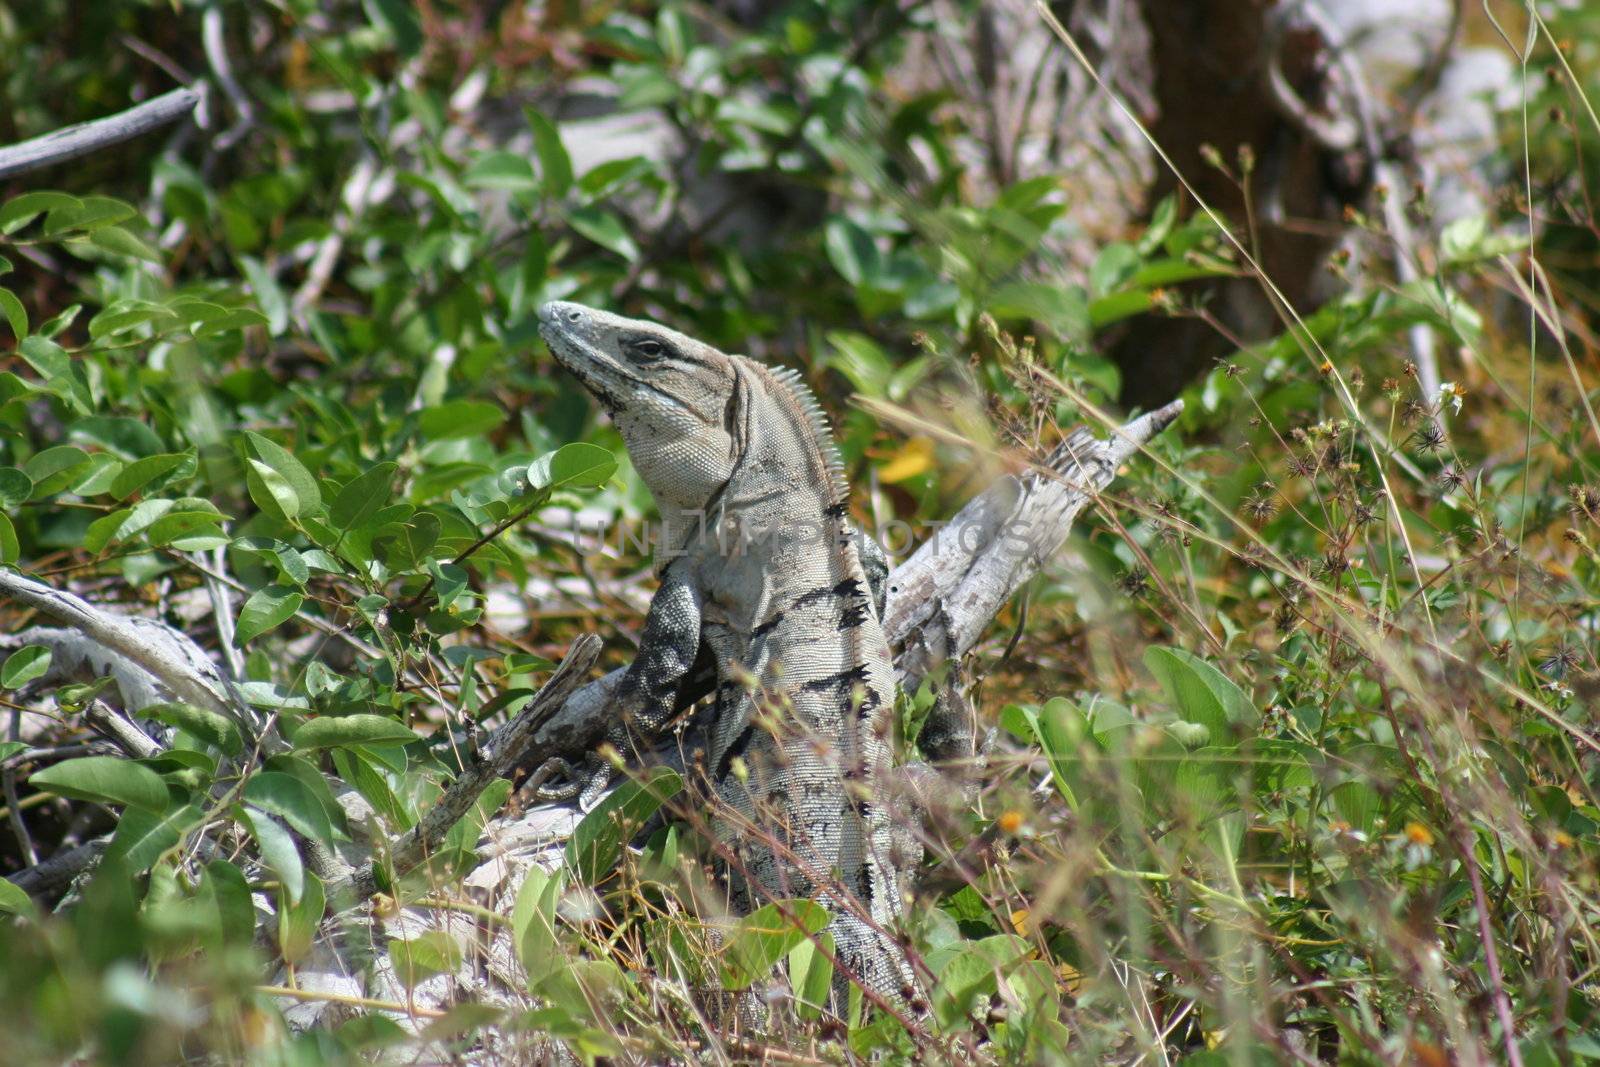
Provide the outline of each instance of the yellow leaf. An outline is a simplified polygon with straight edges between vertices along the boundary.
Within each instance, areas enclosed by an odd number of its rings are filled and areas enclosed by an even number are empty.
[[[909,439],[879,471],[879,479],[888,484],[898,483],[928,471],[933,466],[934,454],[934,443],[931,438],[920,436]]]

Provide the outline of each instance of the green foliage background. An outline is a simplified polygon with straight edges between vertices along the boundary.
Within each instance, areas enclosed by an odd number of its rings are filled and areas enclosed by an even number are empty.
[[[162,613],[233,669],[283,747],[254,751],[234,721],[180,704],[150,713],[177,730],[172,750],[149,760],[30,758],[24,740],[2,741],[9,820],[25,819],[38,849],[112,831],[109,855],[53,917],[0,881],[0,1017],[18,1062],[333,1061],[417,1039],[377,1009],[335,1030],[290,1035],[266,986],[307,952],[326,901],[296,842],[388,841],[416,822],[460,765],[447,728],[511,715],[577,632],[633,630],[634,609],[489,612],[489,591],[601,568],[609,589],[645,565],[636,552],[585,561],[552,526],[572,509],[637,523],[649,506],[615,439],[535,340],[538,303],[564,297],[661,319],[727,349],[801,366],[831,409],[864,519],[940,520],[997,472],[999,451],[1035,447],[1118,396],[1106,333],[1134,314],[1193,314],[1183,283],[1249,269],[1213,222],[1163,203],[1073,282],[1044,248],[1074,224],[1070,176],[1038,178],[977,198],[940,93],[904,98],[886,87],[929,12],[842,0],[796,0],[748,28],[690,6],[325,3],[38,3],[0,6],[0,142],[105,114],[212,65],[200,42],[216,18],[241,97],[211,84],[204,128],[156,135],[0,190],[0,561],[107,606]],[[1455,224],[1425,250],[1421,284],[1355,277],[1336,300],[1189,386],[1184,420],[1131,468],[1075,548],[1084,566],[1048,572],[975,657],[981,711],[1002,736],[977,805],[938,815],[927,888],[911,910],[913,946],[933,977],[931,1055],[1015,1062],[1446,1062],[1445,1054],[1565,1064],[1600,1058],[1596,917],[1600,424],[1594,417],[1600,36],[1578,8],[1550,8],[1525,65],[1527,107],[1505,117],[1506,159],[1530,175],[1506,186],[1504,215]],[[430,1033],[466,1049],[487,1024],[592,1057],[698,1055],[707,1028],[664,984],[740,987],[782,960],[799,996],[773,1042],[824,1060],[914,1047],[893,1019],[871,1015],[843,1036],[816,1020],[815,915],[750,916],[715,967],[699,926],[675,916],[677,835],[632,852],[619,832],[591,822],[565,872],[526,885],[511,921],[530,982],[522,1011],[454,1012]],[[588,77],[613,86],[624,114],[657,108],[692,151],[684,168],[647,151],[581,166],[571,102]],[[50,711],[57,740],[76,738],[94,683],[21,694],[49,665],[27,647],[0,666],[8,719]],[[460,824],[433,864],[384,888],[403,900],[455,898],[477,833],[509,787]],[[1424,397],[1406,366],[1406,329],[1437,330],[1457,391]],[[419,938],[391,948],[408,985],[458,966],[460,946]],[[557,899],[593,882],[610,910],[603,930],[557,913]],[[343,782],[369,801],[377,823],[353,827],[331,794]],[[640,821],[670,791],[626,795]],[[252,891],[277,910],[259,937]],[[0,605],[9,632],[36,621]]]

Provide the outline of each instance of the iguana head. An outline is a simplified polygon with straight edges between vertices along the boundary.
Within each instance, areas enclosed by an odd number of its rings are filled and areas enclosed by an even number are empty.
[[[629,319],[574,303],[556,301],[539,307],[540,331],[554,356],[605,406],[622,436],[637,470],[661,507],[702,508],[731,477],[737,458],[736,442],[738,381],[732,358],[702,342],[648,321]]]

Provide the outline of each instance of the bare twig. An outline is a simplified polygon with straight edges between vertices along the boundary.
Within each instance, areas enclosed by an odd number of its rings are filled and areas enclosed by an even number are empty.
[[[9,815],[22,857],[28,865],[37,864],[38,860],[32,839],[21,814],[21,801],[16,789],[16,779],[11,761],[0,768],[0,779]],[[20,712],[12,711],[10,728],[10,740],[18,741],[20,732]]]
[[[115,115],[67,127],[28,141],[0,148],[0,179],[43,168],[93,153],[168,124],[189,113],[200,100],[200,93],[190,88],[179,88]]]
[[[215,144],[216,151],[226,151],[255,125],[255,115],[251,101],[235,79],[227,52],[221,4],[214,2],[207,6],[202,17],[202,46],[213,74],[236,115],[234,124],[217,136]]]

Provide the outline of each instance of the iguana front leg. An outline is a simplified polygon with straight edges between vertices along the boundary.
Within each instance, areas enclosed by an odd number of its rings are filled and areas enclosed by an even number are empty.
[[[669,564],[648,610],[638,654],[626,671],[619,687],[604,739],[627,759],[634,759],[647,752],[658,733],[675,711],[679,687],[693,668],[699,646],[701,626],[701,596],[689,567]],[[570,799],[576,792],[581,810],[590,811],[615,777],[612,762],[596,754],[590,757],[579,776],[580,784],[575,788],[541,791],[544,799]]]

